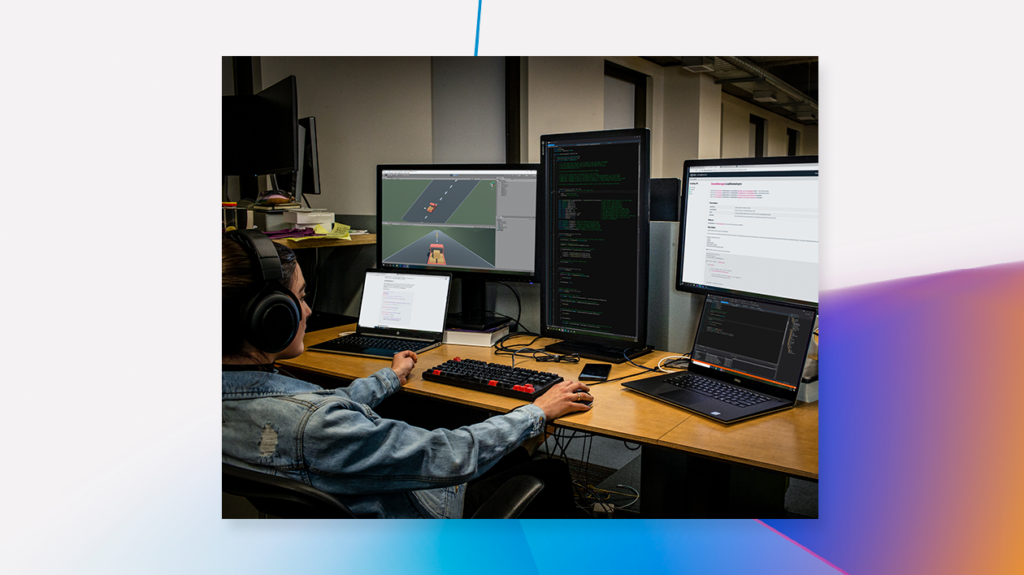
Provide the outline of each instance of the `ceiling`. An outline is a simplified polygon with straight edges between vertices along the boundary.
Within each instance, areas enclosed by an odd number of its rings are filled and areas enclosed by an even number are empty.
[[[688,57],[648,57],[643,58],[665,67],[683,67],[693,73],[702,73],[713,77],[726,93],[796,122],[806,125],[817,125],[819,116],[818,97],[818,58],[802,56]]]

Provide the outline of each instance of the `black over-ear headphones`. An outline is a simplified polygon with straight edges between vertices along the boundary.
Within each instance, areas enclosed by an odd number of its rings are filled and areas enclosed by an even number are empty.
[[[245,340],[258,349],[267,353],[277,353],[287,348],[296,337],[301,320],[301,305],[288,287],[283,285],[283,268],[273,241],[259,230],[235,230],[228,233],[229,237],[241,244],[252,258],[254,266],[253,276],[259,283],[253,294],[242,307],[240,315]]]

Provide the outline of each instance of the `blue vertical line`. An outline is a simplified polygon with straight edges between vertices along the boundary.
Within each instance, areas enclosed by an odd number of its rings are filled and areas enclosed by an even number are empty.
[[[478,13],[476,31],[476,36],[474,50],[474,56],[478,55],[479,40],[480,32],[480,24],[482,9],[482,0],[478,0]]]

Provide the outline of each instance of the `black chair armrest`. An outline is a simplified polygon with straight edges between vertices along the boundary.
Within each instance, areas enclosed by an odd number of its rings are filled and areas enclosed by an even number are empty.
[[[472,518],[493,519],[511,519],[518,518],[528,505],[544,488],[544,482],[535,477],[526,475],[520,475],[511,478],[502,485],[488,500],[483,503]]]
[[[297,481],[245,469],[222,463],[222,491],[245,498],[260,512],[282,518],[355,518],[354,514],[343,504],[329,494]]]

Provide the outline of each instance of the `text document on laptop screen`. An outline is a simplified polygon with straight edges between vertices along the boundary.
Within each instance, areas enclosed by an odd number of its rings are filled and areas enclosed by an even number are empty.
[[[378,272],[371,271],[366,274],[358,322],[360,327],[414,330],[439,333],[443,332],[449,291],[450,275],[426,275]]]
[[[755,164],[739,160],[721,160],[720,164],[688,166],[685,174],[683,236],[681,244],[680,289],[693,288],[765,296],[782,300],[816,305],[818,301],[818,165],[814,156],[814,163],[794,163],[782,159],[776,164],[767,159]]]

